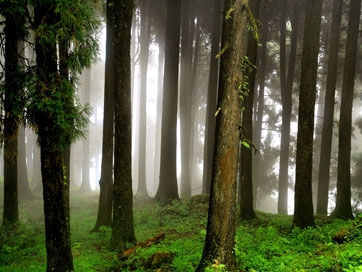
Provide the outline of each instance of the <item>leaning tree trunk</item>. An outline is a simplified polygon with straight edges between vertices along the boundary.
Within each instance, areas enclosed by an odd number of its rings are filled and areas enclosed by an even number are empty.
[[[203,271],[216,260],[218,263],[225,264],[227,271],[236,271],[236,261],[234,249],[235,245],[235,223],[236,201],[236,181],[238,168],[239,146],[239,132],[241,111],[239,94],[240,90],[239,87],[243,80],[243,76],[240,67],[242,59],[246,52],[246,20],[245,1],[239,0],[226,0],[225,5],[225,16],[222,35],[222,50],[220,66],[220,74],[217,117],[216,123],[215,154],[213,164],[212,180],[206,238],[202,258],[196,270],[197,271]]]

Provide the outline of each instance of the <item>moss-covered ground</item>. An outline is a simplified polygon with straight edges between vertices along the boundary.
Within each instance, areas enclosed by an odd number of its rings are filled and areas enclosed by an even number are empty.
[[[207,201],[202,197],[193,201],[174,202],[171,206],[160,207],[149,198],[136,196],[134,202],[134,221],[137,240],[143,241],[165,232],[165,237],[161,242],[145,248],[139,248],[126,259],[121,260],[120,255],[109,250],[108,245],[111,233],[111,228],[103,228],[97,233],[89,233],[95,224],[98,205],[98,195],[73,195],[71,199],[71,238],[75,269],[80,272],[103,271],[194,271],[201,257],[207,219]],[[362,271],[362,217],[358,215],[354,221],[335,220],[325,217],[316,217],[316,228],[304,229],[292,228],[292,217],[257,212],[258,218],[250,221],[237,221],[236,254],[240,271],[358,271]],[[0,235],[0,272],[22,272],[45,271],[46,263],[42,200],[39,198],[20,204],[20,227],[11,231],[2,229]],[[2,213],[2,202],[0,208]]]

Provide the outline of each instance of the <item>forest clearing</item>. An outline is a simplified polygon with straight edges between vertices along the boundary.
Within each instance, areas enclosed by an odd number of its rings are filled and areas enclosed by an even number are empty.
[[[194,271],[201,257],[206,231],[208,201],[200,195],[189,201],[176,201],[171,205],[161,207],[151,198],[138,196],[134,197],[134,223],[138,242],[144,241],[161,233],[165,233],[165,239],[146,248],[140,248],[123,261],[117,253],[108,249],[112,229],[104,227],[100,232],[90,233],[97,215],[98,195],[71,195],[71,240],[75,271]],[[346,221],[338,219],[332,220],[327,217],[316,217],[317,228],[292,228],[292,216],[272,214],[257,212],[257,219],[247,221],[237,222],[236,253],[239,271],[355,271],[362,271],[362,251],[361,247],[362,237],[362,216],[357,216],[355,220]],[[17,230],[9,232],[1,232],[0,255],[0,272],[29,272],[44,271],[46,267],[46,257],[42,200],[39,198],[20,204],[21,224]],[[210,268],[209,271],[223,271],[220,263],[219,267]],[[343,236],[342,240],[338,240],[338,234]]]

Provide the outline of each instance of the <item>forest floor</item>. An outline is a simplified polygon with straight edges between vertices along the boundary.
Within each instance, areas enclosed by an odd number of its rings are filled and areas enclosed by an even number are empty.
[[[163,240],[144,248],[138,248],[126,258],[108,249],[111,232],[111,228],[103,228],[97,233],[89,233],[95,224],[98,206],[98,195],[71,195],[71,236],[75,270],[80,272],[103,271],[194,271],[201,257],[206,231],[208,201],[206,197],[201,195],[189,201],[175,202],[171,205],[160,207],[150,198],[136,196],[134,200],[134,222],[137,241],[141,242],[165,233]],[[316,217],[316,228],[303,229],[292,228],[292,217],[258,212],[256,220],[237,222],[237,233],[235,250],[240,271],[358,271],[362,271],[362,216],[357,216],[354,221],[332,220],[327,217]],[[44,221],[41,197],[20,204],[20,226],[14,231],[0,230],[0,272],[22,272],[45,271],[46,253],[44,241]],[[208,271],[223,271],[217,267]],[[2,193],[0,199],[0,209],[2,212]]]

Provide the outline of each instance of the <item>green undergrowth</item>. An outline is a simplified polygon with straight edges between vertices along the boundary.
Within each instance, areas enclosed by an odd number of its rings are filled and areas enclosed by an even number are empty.
[[[145,248],[137,248],[134,253],[123,260],[118,253],[110,251],[108,247],[111,233],[111,228],[102,227],[98,233],[89,233],[95,223],[98,206],[98,195],[72,195],[71,200],[71,236],[75,270],[81,272],[90,271],[194,271],[201,257],[207,220],[207,202],[202,198],[191,201],[176,201],[167,206],[158,206],[151,198],[136,196],[134,200],[134,221],[137,240],[141,242],[163,233],[165,237],[162,241]],[[292,227],[292,216],[276,215],[258,212],[255,220],[237,221],[237,233],[235,250],[240,271],[362,271],[362,216],[357,216],[354,221],[332,220],[327,217],[316,217],[316,228],[300,229]],[[45,271],[46,263],[42,200],[36,199],[20,204],[20,225],[14,230],[0,230],[0,272]]]

